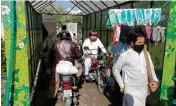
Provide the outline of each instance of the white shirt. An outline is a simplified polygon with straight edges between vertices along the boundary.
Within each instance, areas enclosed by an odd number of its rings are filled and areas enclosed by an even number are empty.
[[[143,50],[140,54],[139,54],[131,48],[125,52],[121,54],[113,68],[113,70],[114,76],[120,87],[120,88],[133,87],[147,87],[148,83],[148,80],[147,69],[146,63]],[[149,53],[148,53],[150,65],[151,66],[151,70],[153,78],[153,80],[158,82],[158,80],[155,73],[154,69],[154,65],[153,64]],[[122,69],[122,78],[120,74],[120,73]]]
[[[86,46],[88,46],[91,51],[92,54],[98,54],[98,47],[101,49],[103,53],[106,53],[106,50],[103,44],[102,43],[98,37],[96,41],[92,41],[88,38],[86,39],[85,40],[83,44],[83,48]],[[84,48],[83,51],[85,54]]]
[[[70,30],[69,32],[71,36],[72,42],[73,40],[73,34]]]

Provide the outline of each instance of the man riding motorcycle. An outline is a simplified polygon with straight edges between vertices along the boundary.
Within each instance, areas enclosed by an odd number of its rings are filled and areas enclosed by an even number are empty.
[[[75,64],[75,59],[79,59],[81,57],[81,53],[79,49],[75,43],[73,42],[72,41],[70,36],[71,36],[69,32],[67,31],[63,31],[60,35],[60,41],[56,43],[56,44],[54,49],[56,54],[56,64],[57,64],[61,61],[68,61],[72,63],[74,66]],[[79,77],[80,77],[80,73],[82,72],[78,72],[76,76]],[[80,69],[79,71],[81,71]]]
[[[89,38],[85,39],[85,40],[82,47],[83,47],[83,51],[84,55],[87,51],[84,49],[86,47],[88,47],[90,51],[95,57],[96,58],[97,58],[98,52],[98,48],[100,48],[103,53],[107,55],[105,56],[108,56],[108,54],[104,46],[98,37],[98,35],[96,31],[94,30],[93,30],[89,32]],[[85,61],[84,60],[85,71],[84,75],[85,73],[85,79],[88,80],[89,80],[88,73],[89,75],[89,71],[91,67],[91,56],[87,57],[84,57]]]

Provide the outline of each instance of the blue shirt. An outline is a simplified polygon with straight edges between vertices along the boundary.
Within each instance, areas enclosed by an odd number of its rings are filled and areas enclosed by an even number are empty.
[[[123,52],[127,51],[130,47],[131,46],[125,43],[120,42],[114,45],[114,44],[111,45],[110,52],[111,53],[114,55],[115,55],[114,62],[115,64],[118,58]]]

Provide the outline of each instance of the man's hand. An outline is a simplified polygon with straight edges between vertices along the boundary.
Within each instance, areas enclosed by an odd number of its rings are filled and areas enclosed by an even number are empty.
[[[124,93],[124,88],[120,88],[120,92],[123,93]]]
[[[154,81],[149,84],[151,91],[151,92],[155,92],[157,90],[158,86],[158,82]]]
[[[106,57],[109,57],[109,54],[107,53],[105,53]]]

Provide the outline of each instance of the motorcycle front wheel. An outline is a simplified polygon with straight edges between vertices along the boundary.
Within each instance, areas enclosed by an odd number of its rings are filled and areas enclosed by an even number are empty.
[[[104,91],[106,87],[105,79],[104,74],[101,70],[99,73],[99,77],[97,79],[97,85],[99,90],[103,95],[104,93]]]

